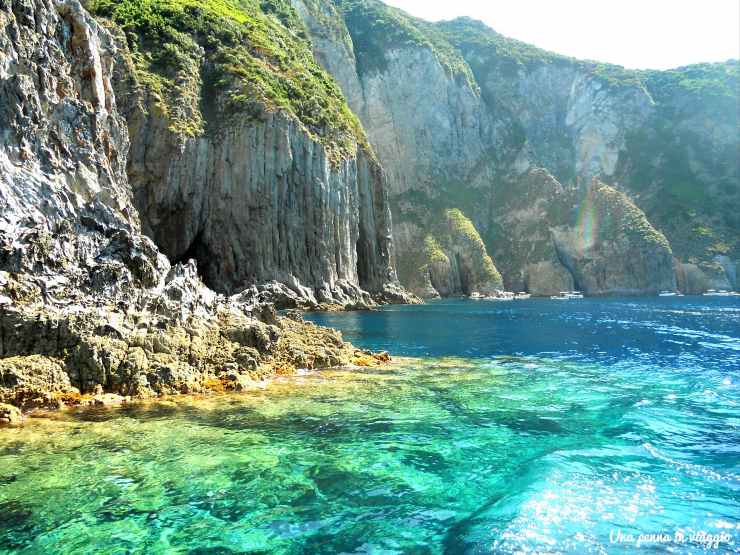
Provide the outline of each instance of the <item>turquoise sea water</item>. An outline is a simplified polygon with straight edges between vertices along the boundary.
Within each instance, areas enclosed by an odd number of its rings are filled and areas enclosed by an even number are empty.
[[[377,313],[324,314],[311,316],[315,321],[342,329],[355,344],[413,358],[384,369],[308,373],[276,381],[265,390],[243,395],[61,414],[52,419],[33,419],[23,428],[0,431],[0,552],[65,553],[740,553],[740,303],[737,299],[672,298],[647,300],[524,301],[511,303],[448,301],[420,307],[392,307]]]

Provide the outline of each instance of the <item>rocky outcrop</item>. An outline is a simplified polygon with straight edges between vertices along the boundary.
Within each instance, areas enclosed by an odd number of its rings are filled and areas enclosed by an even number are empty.
[[[128,126],[119,109],[112,81],[126,56],[125,48],[75,0],[14,0],[0,4],[0,181],[0,402],[25,408],[54,407],[113,396],[121,398],[243,388],[267,376],[301,367],[312,368],[366,362],[369,354],[354,351],[337,333],[296,320],[279,318],[255,286],[231,297],[220,296],[202,284],[194,261],[171,262],[142,231],[127,173],[129,142]],[[364,276],[384,295],[404,294],[372,272],[381,265],[390,277],[390,237],[368,237],[368,224],[388,216],[373,213],[382,203],[383,190],[373,189],[370,161],[365,162],[355,189],[340,189],[341,171],[351,172],[351,164],[324,167],[333,184],[316,182],[314,201],[329,212],[308,216],[318,229],[335,233],[316,244],[349,246],[349,240],[372,253],[329,251],[340,258],[335,269],[350,261],[357,267],[347,278],[348,283]],[[370,215],[354,223],[338,219],[351,206]],[[354,282],[344,290],[347,299],[366,294]],[[361,204],[361,195],[374,195],[376,204]],[[2,419],[9,420],[17,414],[3,408]],[[342,237],[334,225],[350,227]],[[320,166],[320,152],[310,158]],[[183,187],[195,186],[183,177]]]
[[[666,238],[651,226],[643,212],[632,203],[626,195],[596,180],[583,193],[579,193],[577,227],[553,228],[553,241],[561,262],[573,275],[576,288],[590,295],[635,295],[656,294],[663,290],[675,291],[677,287],[673,266],[673,254]]]
[[[361,131],[350,128],[354,120],[342,97],[328,99],[329,107],[316,106],[326,112],[327,123],[312,128],[315,112],[306,113],[303,106],[283,106],[273,91],[253,92],[256,98],[235,108],[235,97],[262,75],[237,73],[230,84],[213,76],[236,71],[222,60],[231,47],[192,31],[193,44],[165,36],[166,47],[179,50],[178,63],[170,67],[143,67],[128,50],[154,57],[162,55],[163,45],[150,43],[149,30],[143,25],[119,40],[117,96],[121,99],[132,139],[127,170],[144,231],[172,261],[197,259],[206,284],[222,293],[232,294],[250,286],[273,282],[284,284],[303,304],[338,303],[373,304],[373,300],[407,302],[412,299],[399,287],[393,264],[393,248],[386,176]],[[251,44],[254,38],[240,26],[230,40],[258,63],[278,64]],[[271,18],[260,17],[277,32],[293,38],[284,55],[301,57],[306,46]],[[229,30],[234,23],[225,17],[201,17],[198,24],[214,26],[214,33]],[[330,83],[319,87],[312,102],[323,103],[321,96],[334,94],[329,75],[317,75]],[[176,84],[168,93],[158,88],[160,81]],[[272,79],[289,79],[280,67]],[[110,14],[114,31],[119,20],[115,11]],[[186,30],[173,21],[173,33]]]
[[[655,294],[662,290],[675,290],[677,286],[673,265],[673,253],[665,237],[651,226],[644,215],[626,195],[595,179],[587,188],[565,187],[544,169],[534,169],[503,186],[507,192],[499,191],[497,195],[501,203],[496,208],[492,242],[497,245],[496,259],[505,261],[502,269],[508,277],[507,288],[514,290],[525,289],[535,295],[545,296],[578,289],[589,295],[638,295]]]
[[[55,2],[38,0],[34,2],[12,2],[0,11],[0,25],[5,30],[0,37],[0,213],[0,271],[33,276],[26,292],[32,299],[68,302],[91,291],[133,295],[135,287],[158,288],[170,265],[149,240],[138,233],[138,216],[132,205],[125,170],[128,136],[124,120],[118,115],[111,84],[111,70],[116,49],[109,35],[100,29],[77,1]],[[16,282],[3,272],[0,284],[6,291]]]
[[[159,311],[79,306],[60,309],[37,305],[5,309],[0,312],[0,329],[3,339],[3,356],[0,360],[0,400],[27,409],[80,403],[85,395],[93,395],[103,391],[129,398],[138,398],[185,393],[197,393],[221,388],[224,381],[242,387],[253,386],[276,373],[288,373],[296,369],[350,365],[356,355],[355,349],[343,342],[339,334],[304,322],[277,318],[269,307],[259,307],[257,314],[236,301],[219,303],[213,314],[201,316],[191,313],[183,320],[178,313],[184,301],[171,288],[169,294],[154,300],[160,302]]]
[[[414,293],[423,298],[431,298],[457,296],[469,296],[476,293],[488,296],[493,296],[503,289],[503,281],[474,225],[459,209],[444,210],[429,233],[424,236],[420,229],[409,225],[401,227],[404,232],[414,236],[418,246],[415,254],[405,258],[399,268],[401,274]]]

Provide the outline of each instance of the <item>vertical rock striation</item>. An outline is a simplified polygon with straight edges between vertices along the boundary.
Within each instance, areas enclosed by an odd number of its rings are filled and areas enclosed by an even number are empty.
[[[98,10],[99,17],[107,17],[114,29],[127,23],[130,11],[138,14],[120,43],[118,96],[127,100],[124,108],[132,141],[127,171],[145,232],[173,260],[197,259],[207,284],[220,292],[233,293],[250,286],[276,282],[300,303],[339,303],[406,302],[411,300],[398,285],[393,263],[393,245],[386,176],[334,82],[316,65],[306,42],[299,38],[300,30],[292,21],[277,20],[266,11],[245,6],[229,16],[185,3],[183,9],[152,5],[171,27],[155,37],[144,19],[148,13],[137,4]],[[178,52],[174,63],[142,63],[141,58],[168,57],[170,49]],[[261,25],[271,30],[266,43],[258,31]],[[213,37],[201,35],[201,28],[211,29]]]
[[[149,240],[138,233],[139,220],[126,179],[125,168],[129,144],[125,121],[118,114],[110,76],[117,50],[111,38],[76,1],[35,0],[31,2],[10,1],[0,11],[0,150],[0,270],[17,274],[30,274],[41,284],[45,299],[59,291],[62,296],[103,286],[117,290],[157,286],[170,265]]]
[[[385,179],[375,159],[360,150],[355,157],[332,162],[321,144],[311,139],[290,119],[279,114],[267,114],[263,122],[235,125],[222,131],[218,136],[184,139],[180,147],[164,152],[150,145],[177,144],[172,140],[161,139],[162,126],[150,123],[145,132],[136,134],[128,169],[145,230],[174,261],[191,257],[199,260],[206,283],[220,291],[232,293],[251,285],[274,281],[281,282],[319,302],[370,301],[362,290],[379,293],[396,279],[391,263],[392,245]]]

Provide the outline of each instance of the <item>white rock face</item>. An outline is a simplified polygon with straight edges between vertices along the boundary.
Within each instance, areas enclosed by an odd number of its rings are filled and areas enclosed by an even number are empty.
[[[413,48],[385,53],[388,67],[383,73],[362,75],[362,103],[352,106],[367,125],[368,134],[387,172],[395,194],[418,188],[433,190],[440,182],[465,182],[472,187],[484,183],[490,174],[476,172],[476,167],[487,157],[486,142],[492,140],[490,119],[479,96],[467,86],[462,86],[452,78],[428,49]]]
[[[431,46],[387,41],[391,46],[372,51],[373,61],[382,51],[383,60],[369,68],[357,63],[365,52],[348,49],[353,33],[366,42],[369,25],[356,21],[359,11],[347,17],[349,28],[333,8],[328,10],[332,33],[322,32],[315,2],[293,1],[308,24],[317,58],[338,79],[353,109],[359,116],[389,177],[398,265],[418,247],[419,234],[409,234],[407,228],[420,225],[424,234],[440,207],[463,209],[470,216],[492,254],[496,252],[495,235],[504,222],[496,217],[509,200],[504,184],[514,182],[535,168],[546,168],[562,184],[586,187],[595,177],[628,192],[638,154],[630,141],[652,127],[659,107],[647,89],[637,82],[601,73],[595,66],[566,59],[534,59],[516,62],[503,53],[467,46],[461,32],[461,52],[472,71],[478,88],[460,73],[453,73]],[[728,132],[733,123],[719,122],[708,127],[707,122],[681,116],[675,123],[677,135],[708,134],[702,143],[723,156],[734,140]],[[720,194],[712,182],[736,183],[737,171],[724,176],[706,156],[687,148],[686,156],[692,172],[715,195]],[[526,286],[518,267],[516,276],[504,274],[505,282]],[[638,183],[646,191],[657,190],[654,180]],[[656,205],[647,195],[636,200],[647,208]],[[544,260],[531,260],[532,273],[538,269]],[[498,266],[506,267],[506,261],[495,255]],[[372,35],[382,46],[384,37]],[[669,273],[673,263],[663,261]],[[558,286],[568,281],[557,277]],[[561,272],[546,272],[553,278]],[[540,285],[545,279],[531,278]],[[665,161],[655,159],[656,168]],[[412,223],[403,222],[411,214]],[[520,237],[526,249],[526,237]]]
[[[580,75],[573,79],[565,123],[572,131],[576,149],[575,167],[576,175],[585,179],[593,177],[611,178],[615,176],[620,153],[625,150],[625,134],[640,125],[649,117],[653,104],[652,100],[644,89],[632,88],[617,92],[608,90],[602,82],[590,76]]]
[[[149,240],[140,234],[138,214],[133,207],[125,171],[129,141],[125,122],[118,113],[111,80],[116,48],[109,34],[98,25],[76,0],[56,2],[37,0],[30,2],[15,2],[0,10],[0,27],[8,31],[0,36],[0,57],[3,69],[0,88],[0,270],[34,275],[45,298],[82,296],[84,290],[103,288],[110,293],[135,288],[159,288],[170,265]]]

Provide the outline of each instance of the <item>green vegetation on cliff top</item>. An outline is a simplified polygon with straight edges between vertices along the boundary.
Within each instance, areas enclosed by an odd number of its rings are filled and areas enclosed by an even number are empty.
[[[360,72],[384,71],[387,66],[389,53],[395,49],[415,47],[428,48],[451,75],[465,79],[473,89],[477,88],[472,72],[462,55],[447,39],[436,25],[411,16],[399,9],[391,7],[378,0],[331,0],[343,15],[347,26],[351,33]]]
[[[654,224],[660,227],[669,238],[676,254],[682,260],[706,261],[718,254],[728,254],[732,257],[740,257],[740,242],[737,231],[740,227],[740,167],[737,156],[738,140],[737,130],[740,122],[740,81],[738,60],[723,63],[694,65],[667,71],[646,72],[646,85],[656,103],[656,112],[645,126],[628,134],[627,141],[630,163],[623,182],[636,194],[638,202]]]
[[[643,211],[639,209],[628,196],[614,188],[596,180],[583,193],[589,197],[590,201],[582,201],[577,204],[592,203],[596,213],[596,218],[599,223],[597,231],[600,240],[614,240],[621,236],[628,236],[646,244],[652,244],[671,251],[671,247],[665,236],[651,225]]]
[[[648,88],[658,101],[680,93],[691,95],[702,101],[724,99],[737,104],[738,94],[740,90],[740,62],[736,60],[732,60],[722,63],[706,63],[693,65],[665,71],[652,71],[644,72]],[[739,113],[735,111],[735,118]]]
[[[205,132],[204,106],[218,98],[222,104],[216,108],[225,115],[259,119],[266,112],[282,112],[296,119],[312,137],[324,144],[334,159],[354,154],[358,143],[368,145],[361,124],[349,108],[339,87],[315,60],[302,23],[287,0],[88,0],[85,5],[94,15],[111,20],[124,31],[137,68],[139,81],[160,98],[160,106],[170,121],[173,132],[188,136],[196,136]]]
[[[469,63],[470,54],[475,54],[487,63],[494,63],[499,70],[514,71],[520,68],[532,69],[540,65],[558,64],[574,67],[590,73],[610,87],[654,87],[674,78],[680,86],[721,94],[733,91],[723,81],[725,69],[719,64],[703,64],[664,72],[632,70],[617,65],[578,59],[547,51],[526,43],[503,36],[481,22],[467,17],[436,23],[431,23],[414,17],[399,9],[388,6],[379,0],[329,0],[340,10],[351,33],[360,71],[383,71],[387,66],[387,53],[395,49],[414,47],[424,47],[429,49],[452,75],[462,75],[476,91],[479,85]],[[737,80],[737,64],[733,71]]]
[[[507,143],[515,153],[527,138],[518,133],[516,111],[520,100],[519,77],[549,66],[557,66],[567,73],[589,75],[611,90],[639,96],[647,94],[655,103],[654,115],[639,128],[628,130],[625,159],[619,179],[651,221],[666,233],[681,260],[692,258],[705,259],[726,253],[733,257],[740,256],[740,242],[737,238],[740,216],[736,208],[740,199],[740,185],[737,160],[737,141],[719,137],[730,130],[737,136],[740,82],[737,60],[688,66],[666,71],[631,70],[618,66],[562,56],[501,35],[481,22],[466,17],[433,24],[418,21],[398,10],[385,7],[376,0],[332,0],[343,8],[353,38],[358,59],[366,70],[382,71],[386,67],[384,54],[388,49],[419,45],[431,49],[443,65],[467,76],[475,91],[483,89],[484,98],[502,112],[512,108],[512,136]],[[411,190],[392,199],[397,219],[418,223],[424,210],[435,213],[443,206],[457,206],[467,211],[475,208],[466,200],[474,191],[462,184],[437,183],[433,195]],[[568,184],[576,175],[566,165],[551,168]],[[693,233],[692,228],[707,230],[704,234]]]
[[[544,50],[529,44],[503,36],[481,22],[467,17],[457,19],[438,23],[437,27],[449,43],[461,51],[467,60],[473,53],[482,61],[484,71],[498,71],[504,76],[511,75],[520,69],[532,69],[541,65],[559,65],[576,67],[590,73],[604,82],[608,86],[643,86],[644,79],[640,72],[632,71],[616,65],[590,61],[585,61]]]
[[[485,245],[478,231],[472,222],[458,209],[447,209],[445,213],[446,222],[449,229],[451,242],[459,249],[467,251],[473,261],[473,270],[479,283],[486,282],[501,285],[503,280],[492,259],[488,253]]]

